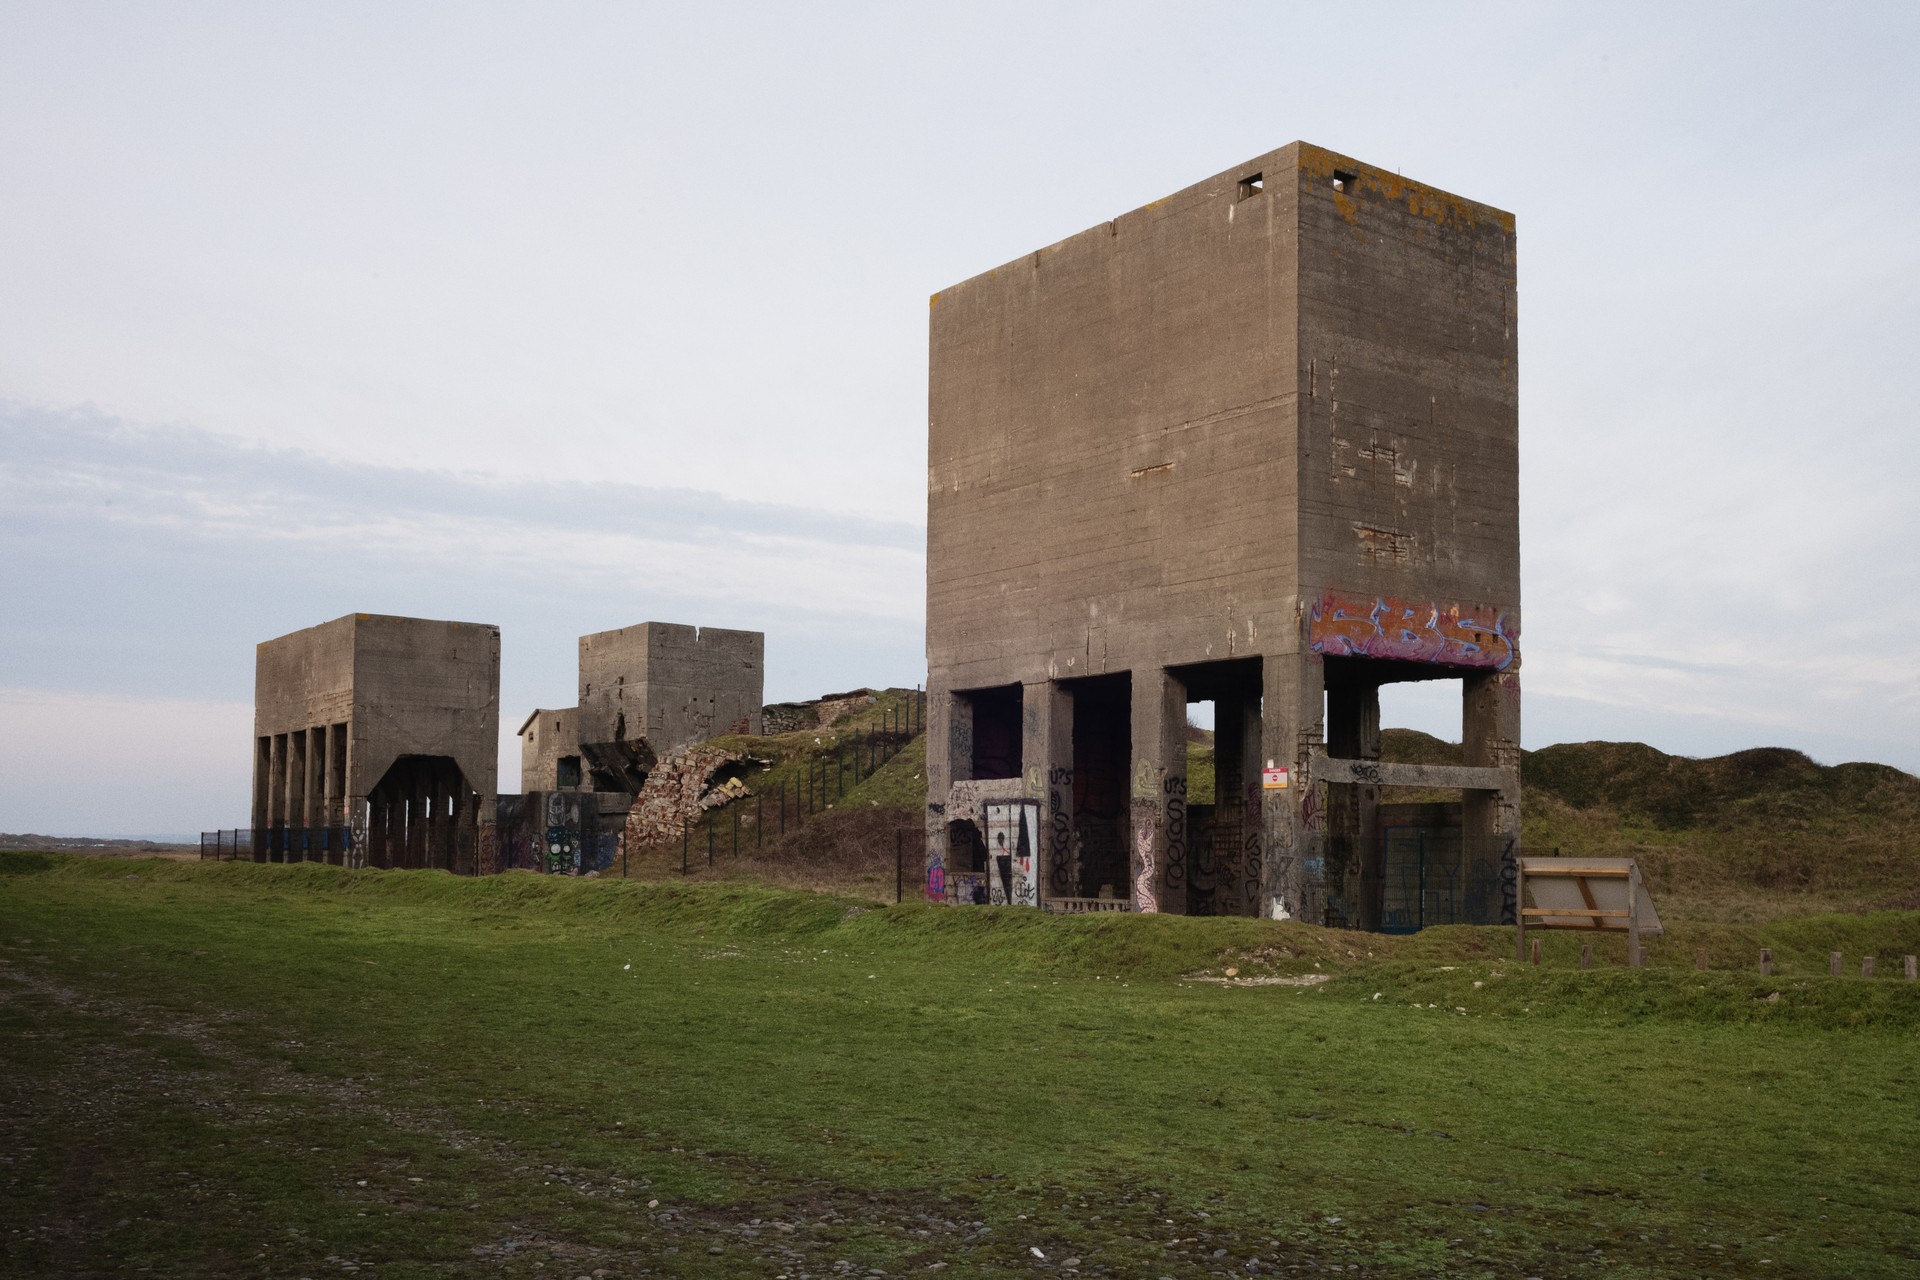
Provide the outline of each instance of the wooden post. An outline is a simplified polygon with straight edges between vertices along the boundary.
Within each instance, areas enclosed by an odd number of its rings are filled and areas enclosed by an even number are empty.
[[[1645,966],[1640,936],[1639,909],[1640,883],[1637,862],[1629,864],[1628,887],[1628,966],[1637,969]]]
[[[1705,971],[1709,969],[1708,950],[1704,947],[1700,947],[1696,949],[1696,970]]]
[[[1584,971],[1593,969],[1593,943],[1585,942],[1582,946],[1580,961],[1580,969]]]
[[[1519,962],[1525,962],[1528,954],[1526,931],[1526,883],[1524,865],[1524,860],[1516,855],[1515,862],[1516,957]],[[1422,897],[1422,909],[1424,909],[1424,891]],[[1424,862],[1421,867],[1424,873]]]
[[[1541,956],[1542,952],[1541,941],[1537,938],[1531,940],[1529,958],[1531,964],[1538,965],[1541,963]]]
[[[1841,976],[1843,969],[1843,957],[1841,952],[1834,951],[1830,953],[1830,976]]]
[[[1876,958],[1872,956],[1863,957],[1862,966],[1862,972],[1861,976],[1864,978],[1874,978],[1876,970]]]
[[[1906,955],[1904,959],[1904,976],[1907,981],[1913,981],[1920,980],[1920,958],[1913,955]]]
[[[1759,970],[1762,976],[1771,976],[1773,972],[1773,956],[1770,948],[1762,948],[1760,952]]]

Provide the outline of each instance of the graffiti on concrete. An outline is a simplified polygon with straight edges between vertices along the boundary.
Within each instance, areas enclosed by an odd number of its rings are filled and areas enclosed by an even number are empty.
[[[989,900],[996,905],[1038,906],[1036,854],[1038,847],[1038,805],[1031,803],[1014,802],[986,804],[988,856]]]
[[[1055,767],[1048,772],[1048,841],[1049,879],[1052,893],[1056,896],[1073,896],[1077,878],[1073,864],[1071,803],[1073,795],[1073,776],[1071,768]]]
[[[1163,785],[1166,795],[1164,804],[1166,840],[1166,859],[1165,882],[1170,899],[1176,902],[1183,900],[1187,892],[1187,784],[1184,773],[1166,777]]]
[[[1156,865],[1154,855],[1156,828],[1156,806],[1150,805],[1144,807],[1136,806],[1134,864],[1134,908],[1137,913],[1156,913],[1159,909],[1155,880]]]
[[[1309,647],[1314,654],[1404,660],[1505,671],[1518,657],[1518,629],[1497,606],[1400,599],[1392,596],[1354,594],[1329,590],[1312,607],[1309,622]]]

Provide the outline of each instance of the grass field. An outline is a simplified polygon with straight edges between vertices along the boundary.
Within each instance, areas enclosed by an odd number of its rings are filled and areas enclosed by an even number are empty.
[[[768,888],[179,863],[0,855],[0,1274],[27,1276],[752,1276],[1066,1274],[1132,1277],[1331,1272],[1367,1275],[1912,1275],[1919,1271],[1920,983],[1825,977],[1825,952],[1920,952],[1920,914],[1803,918],[1773,928],[1722,926],[1654,943],[1652,970],[1573,969],[1570,938],[1539,969],[1510,963],[1508,930],[1445,929],[1396,940],[1266,922],[894,908]],[[1781,956],[1781,974],[1691,969],[1695,944],[1743,967],[1763,941]]]

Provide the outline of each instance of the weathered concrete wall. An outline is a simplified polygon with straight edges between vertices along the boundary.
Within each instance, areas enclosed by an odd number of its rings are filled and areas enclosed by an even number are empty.
[[[658,755],[725,732],[760,733],[764,676],[764,634],[759,632],[650,622],[579,638],[579,735],[583,742],[615,742],[644,737]]]
[[[521,792],[526,793],[556,791],[587,785],[584,764],[580,759],[578,709],[570,707],[559,709],[540,709],[533,712],[523,724],[519,734],[521,741]],[[562,758],[571,758],[574,762],[569,781],[563,782],[560,777]]]
[[[369,833],[377,833],[379,865],[436,865],[471,870],[481,861],[497,788],[499,632],[489,625],[357,614],[262,643],[256,654],[254,821],[258,840],[272,827],[350,826],[357,858],[370,856]]]
[[[632,797],[620,794],[567,790],[530,792],[523,795],[502,795],[498,803],[498,870],[520,869],[550,874],[619,874],[622,833]]]
[[[1343,898],[1377,893],[1377,876],[1327,867],[1327,805],[1364,831],[1372,794],[1331,794],[1311,778],[1311,747],[1325,742],[1326,661],[1338,659],[1345,742],[1377,753],[1377,686],[1392,679],[1463,677],[1470,762],[1505,770],[1513,785],[1468,798],[1468,826],[1516,832],[1519,596],[1514,228],[1512,216],[1298,142],[935,295],[930,320],[928,603],[930,887],[957,840],[952,788],[983,762],[974,721],[1000,704],[982,691],[1019,685],[1025,793],[1043,806],[1050,897],[1112,886],[1122,855],[1138,909],[1188,909],[1182,721],[1190,698],[1212,697],[1237,726],[1227,801],[1237,844],[1226,882],[1211,866],[1206,901],[1239,910],[1364,922],[1367,911]],[[1075,725],[1115,715],[1114,691],[1089,677],[1127,675],[1126,815],[1111,812],[1112,765]]]
[[[356,614],[354,735],[355,767],[348,784],[356,795],[362,783],[369,791],[402,755],[445,755],[456,761],[469,786],[490,804],[497,791],[499,727],[499,628],[492,625]]]

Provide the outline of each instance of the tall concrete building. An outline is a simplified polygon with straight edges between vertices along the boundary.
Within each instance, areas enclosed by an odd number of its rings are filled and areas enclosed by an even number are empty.
[[[486,625],[355,613],[257,646],[253,823],[256,859],[347,861],[355,865],[437,867],[464,872],[488,869],[486,845],[494,823],[499,721],[499,629]]]
[[[636,792],[655,760],[681,747],[724,733],[760,734],[764,677],[764,633],[654,622],[579,637],[578,702],[574,708],[535,710],[521,726],[523,793],[572,789]]]
[[[1036,902],[1054,907],[1267,915],[1380,929],[1406,921],[1409,868],[1389,862],[1375,823],[1383,787],[1450,788],[1463,798],[1449,856],[1420,873],[1479,894],[1476,914],[1503,913],[1502,878],[1518,834],[1519,596],[1515,230],[1512,215],[1298,142],[934,295],[930,321],[928,623],[928,896],[947,901]],[[1380,763],[1379,689],[1388,682],[1439,679],[1460,683],[1465,765],[1446,767]],[[1214,704],[1217,783],[1212,804],[1188,806],[1186,725],[1192,702]]]

